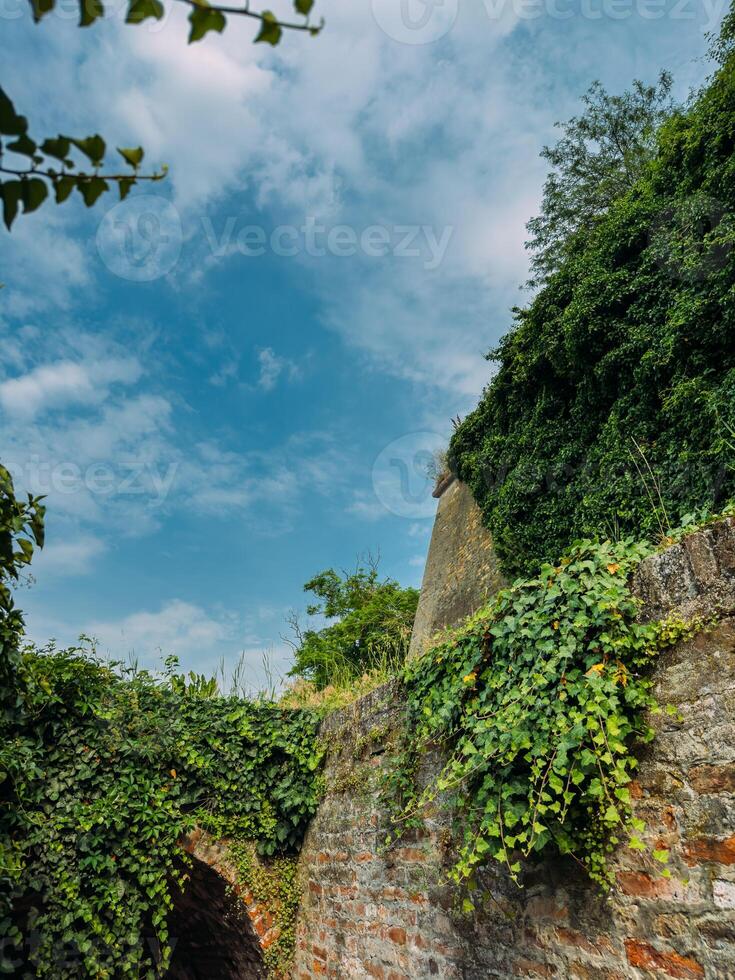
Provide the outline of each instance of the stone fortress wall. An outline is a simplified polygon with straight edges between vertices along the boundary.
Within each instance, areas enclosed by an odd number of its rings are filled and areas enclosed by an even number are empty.
[[[676,703],[684,718],[680,723],[663,712],[653,720],[658,736],[642,753],[639,777],[632,786],[636,815],[645,821],[647,840],[671,852],[672,878],[664,878],[648,853],[621,849],[614,864],[617,889],[603,896],[568,858],[527,866],[521,890],[496,866],[483,872],[482,886],[492,894],[492,902],[470,916],[457,911],[456,892],[446,884],[446,815],[431,814],[424,827],[388,850],[384,846],[387,818],[380,808],[379,773],[390,757],[390,736],[403,724],[400,690],[396,684],[387,685],[324,722],[329,751],[326,767],[327,792],[308,832],[299,863],[303,895],[293,976],[299,980],[321,977],[414,980],[418,978],[555,978],[559,980],[628,980],[648,978],[735,980],[735,522],[730,518],[643,562],[634,584],[649,619],[677,609],[685,616],[725,611],[715,628],[664,653],[655,672],[655,692],[660,704]],[[501,582],[491,543],[467,488],[453,481],[441,497],[425,575],[411,652],[421,653],[436,630],[455,623],[482,604]],[[437,771],[441,758],[427,758],[425,776]]]

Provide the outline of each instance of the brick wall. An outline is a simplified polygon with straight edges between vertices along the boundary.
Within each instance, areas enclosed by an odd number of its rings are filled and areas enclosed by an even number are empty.
[[[308,832],[299,867],[304,896],[299,920],[294,978],[327,977],[403,980],[424,977],[473,979],[528,977],[588,980],[659,978],[735,980],[735,523],[729,520],[644,563],[634,586],[646,602],[644,615],[657,616],[675,607],[689,614],[725,610],[717,628],[662,655],[656,674],[656,693],[660,703],[677,703],[685,719],[679,723],[663,713],[653,720],[658,736],[642,755],[638,781],[633,786],[637,814],[646,822],[648,840],[671,852],[672,879],[665,879],[647,854],[621,849],[614,862],[618,888],[605,897],[585,879],[571,860],[557,859],[526,867],[521,891],[496,867],[483,872],[481,885],[492,896],[481,912],[468,916],[457,911],[457,895],[441,878],[446,859],[443,815],[430,815],[424,828],[392,849],[384,850],[385,820],[378,805],[377,778],[388,757],[391,734],[401,723],[400,690],[389,685],[328,720],[327,794]],[[437,769],[439,759],[426,758],[426,775]]]

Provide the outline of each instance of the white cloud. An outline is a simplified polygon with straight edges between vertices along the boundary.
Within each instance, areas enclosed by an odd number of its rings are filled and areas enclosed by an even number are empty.
[[[159,658],[172,654],[185,658],[191,657],[206,658],[212,649],[217,649],[224,643],[236,648],[238,633],[238,620],[234,614],[209,612],[196,604],[173,598],[156,611],[137,611],[117,620],[106,621],[100,620],[89,622],[83,631],[99,641],[100,651],[117,659],[139,658],[141,665],[152,666],[160,665]]]
[[[164,657],[177,656],[183,670],[193,669],[208,676],[216,676],[226,694],[234,683],[241,694],[278,689],[293,660],[292,649],[282,642],[259,636],[259,617],[243,617],[230,609],[206,609],[198,604],[176,598],[164,602],[157,610],[140,610],[114,620],[95,620],[86,624],[84,633],[97,641],[99,652],[116,660],[137,662],[140,667],[157,670],[162,669]]]
[[[0,405],[8,414],[30,419],[44,411],[66,407],[77,404],[89,404],[104,401],[112,385],[116,383],[131,385],[140,378],[142,372],[139,362],[134,358],[111,358],[106,360],[84,362],[65,360],[41,365],[26,374],[8,379],[0,383]]]
[[[377,521],[390,516],[390,512],[372,491],[357,490],[353,492],[352,500],[346,507],[347,512],[352,514],[362,520],[369,521]]]
[[[215,201],[242,225],[253,221],[246,208],[253,196],[274,222],[302,223],[309,215],[329,225],[345,223],[359,232],[373,224],[429,226],[438,235],[449,225],[455,230],[444,262],[433,277],[424,274],[420,260],[388,258],[345,262],[327,257],[311,263],[310,279],[324,306],[324,324],[361,349],[385,371],[432,385],[476,394],[484,378],[480,344],[466,343],[489,318],[493,288],[508,289],[526,276],[522,226],[539,180],[529,130],[542,124],[519,78],[508,84],[502,57],[492,57],[512,23],[483,23],[478,35],[479,10],[462,13],[449,39],[463,57],[437,57],[437,48],[400,45],[380,30],[368,4],[346,5],[320,0],[329,27],[316,39],[287,35],[275,53],[250,44],[253,26],[233,17],[225,34],[188,47],[184,11],[173,10],[164,24],[132,30],[119,24],[97,25],[94,45],[83,46],[72,36],[69,57],[79,61],[78,77],[86,93],[82,109],[69,97],[70,112],[90,120],[106,117],[108,130],[130,144],[142,142],[151,166],[163,161],[172,164],[168,185],[187,228],[189,253],[171,275],[182,290],[214,262],[201,225]],[[287,366],[267,347],[261,353],[260,387],[270,391]],[[53,47],[51,73],[61,72],[62,52]],[[232,366],[212,375],[212,384],[227,383]],[[470,278],[471,310],[461,295]],[[242,257],[225,248],[225,260],[240,262]],[[59,78],[60,102],[70,83]],[[426,143],[429,133],[438,135],[436,148]]]
[[[68,540],[51,541],[34,555],[33,576],[42,581],[48,575],[78,575],[91,573],[94,561],[106,551],[106,543],[100,538],[94,535],[84,534]]]
[[[62,331],[48,342],[52,361],[34,364],[33,327],[20,331],[28,343],[13,351],[14,376],[0,380],[0,418],[6,420],[2,462],[10,469],[20,490],[46,495],[49,511],[60,523],[64,540],[86,535],[139,536],[157,529],[170,515],[183,511],[221,517],[227,514],[238,517],[256,533],[281,534],[288,530],[310,496],[333,495],[337,500],[346,495],[356,461],[330,432],[296,432],[284,440],[262,449],[243,449],[231,432],[209,434],[204,440],[196,430],[197,416],[175,392],[168,390],[165,372],[145,373],[138,359],[121,356],[122,344],[77,330],[69,337]],[[295,377],[297,366],[266,347],[260,360],[264,387],[273,386],[280,377]],[[65,552],[73,568],[92,561],[94,554]],[[143,361],[162,364],[157,352],[148,352]],[[59,567],[65,556],[61,551],[47,566]]]
[[[85,290],[88,298],[93,282],[93,276],[84,245],[76,236],[77,224],[73,211],[56,211],[51,205],[35,213],[19,216],[12,227],[12,245],[6,238],[3,260],[3,305],[5,314],[21,317],[50,309],[66,308]]]
[[[703,46],[670,17],[650,24],[633,14],[628,21],[577,17],[560,25],[550,16],[524,20],[522,4],[462,2],[452,28],[437,44],[402,44],[379,26],[394,0],[350,4],[319,0],[315,7],[328,25],[317,39],[287,34],[275,52],[252,44],[253,25],[233,16],[223,36],[210,34],[202,44],[186,45],[186,11],[170,4],[165,22],[131,29],[118,22],[95,26],[92,44],[70,29],[44,37],[46,72],[27,87],[27,104],[45,121],[50,113],[47,91],[53,87],[58,115],[51,128],[97,127],[100,119],[120,142],[145,144],[148,163],[169,162],[172,171],[163,192],[172,194],[188,235],[185,251],[169,282],[184,290],[219,261],[242,262],[235,248],[213,256],[201,220],[220,213],[250,225],[254,199],[268,222],[300,224],[308,217],[361,230],[372,225],[424,225],[438,234],[452,227],[451,243],[439,267],[427,273],[421,258],[294,258],[309,265],[304,278],[322,303],[323,322],[387,373],[466,399],[476,397],[489,375],[481,354],[510,326],[508,307],[518,301],[517,285],[527,278],[524,222],[537,210],[544,167],[537,155],[543,142],[553,137],[552,122],[577,110],[577,97],[596,76],[617,89],[637,74],[652,77],[659,57],[678,64],[687,83],[697,76],[687,61]],[[31,273],[35,260],[51,262],[41,278],[48,301],[77,282],[89,286],[89,263],[98,259],[77,240],[69,249],[50,239],[41,250],[35,240],[64,234],[64,225],[36,214],[14,243],[23,272]],[[41,290],[20,293],[12,286],[16,304],[41,302]],[[232,367],[212,375],[213,384],[226,383]],[[13,283],[29,281],[28,275],[13,275]],[[266,367],[262,385],[274,383]]]
[[[259,367],[258,387],[265,391],[270,391],[275,387],[279,379],[284,376],[289,380],[293,380],[299,376],[299,368],[293,361],[277,355],[270,346],[259,350],[257,356]]]

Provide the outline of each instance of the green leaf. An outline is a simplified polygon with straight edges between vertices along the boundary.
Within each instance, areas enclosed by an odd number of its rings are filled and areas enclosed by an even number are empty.
[[[140,23],[149,18],[153,18],[159,20],[163,18],[165,11],[162,3],[158,0],[131,0],[126,18],[126,23],[136,24]]]
[[[189,44],[201,39],[210,31],[222,32],[226,25],[226,18],[220,11],[214,10],[204,3],[199,3],[192,10],[189,19],[191,26],[189,37]]]
[[[55,0],[30,0],[34,22],[38,22],[48,13],[55,8]]]
[[[48,195],[48,186],[45,180],[36,177],[28,179],[22,181],[22,197],[24,208],[24,213],[30,213],[34,211],[41,205]]]
[[[663,849],[661,850],[653,850],[652,856],[657,862],[665,864],[669,862],[669,851]]]
[[[0,187],[0,192],[2,193],[4,222],[9,231],[18,211],[18,205],[22,198],[22,185],[20,180],[11,180],[3,183]]]
[[[57,178],[54,182],[55,198],[57,204],[63,203],[70,195],[76,183],[76,178],[67,175]]]
[[[13,104],[2,88],[0,88],[0,134],[14,136],[21,136],[26,133],[28,126],[27,119],[23,116],[17,114]]]
[[[32,158],[36,154],[37,147],[36,143],[26,134],[22,134],[20,137],[7,145],[7,149],[13,152],[24,155]]]
[[[144,156],[144,151],[142,147],[137,147],[135,148],[118,148],[118,152],[129,165],[137,169],[142,161]]]
[[[277,19],[273,13],[269,11],[265,11],[262,15],[261,28],[255,39],[255,43],[267,43],[276,46],[280,41],[282,34],[282,29]]]
[[[79,0],[80,12],[80,17],[79,26],[84,27],[89,26],[104,15],[104,8],[102,0]]]
[[[66,160],[68,156],[71,144],[68,138],[59,135],[57,138],[49,138],[45,140],[41,146],[41,149],[44,154],[51,156],[62,161]]]
[[[77,186],[79,191],[82,196],[87,207],[91,207],[105,191],[109,189],[106,181],[100,177],[93,177],[88,179],[78,181]]]
[[[132,186],[134,186],[137,182],[133,176],[129,178],[123,178],[118,181],[120,200],[124,200],[127,196]]]
[[[311,11],[314,4],[314,0],[294,0],[294,6],[297,13],[307,16]]]
[[[82,139],[77,139],[69,136],[70,143],[85,154],[94,165],[99,165],[103,160],[106,150],[106,145],[104,139],[98,134]]]

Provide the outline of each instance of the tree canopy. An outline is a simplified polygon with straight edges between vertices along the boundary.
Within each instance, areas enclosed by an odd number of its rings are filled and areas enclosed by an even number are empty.
[[[407,652],[418,599],[418,590],[404,587],[391,578],[379,579],[377,562],[357,565],[354,572],[337,572],[331,568],[318,574],[305,584],[304,590],[313,594],[319,601],[307,606],[309,616],[320,616],[333,621],[320,629],[302,630],[295,616],[291,622],[294,634],[295,662],[290,674],[313,680],[320,689],[338,679],[343,680],[388,663],[396,667],[404,660]]]
[[[614,201],[634,186],[656,149],[656,131],[673,107],[670,95],[673,80],[669,73],[662,72],[656,85],[645,85],[637,79],[632,88],[621,95],[610,95],[598,81],[594,83],[582,98],[584,110],[580,115],[556,124],[565,134],[554,146],[544,146],[541,155],[551,166],[544,188],[540,214],[528,223],[527,228],[532,237],[527,244],[533,253],[532,264],[536,282],[541,281],[559,267],[569,242],[576,234],[589,232]]]

